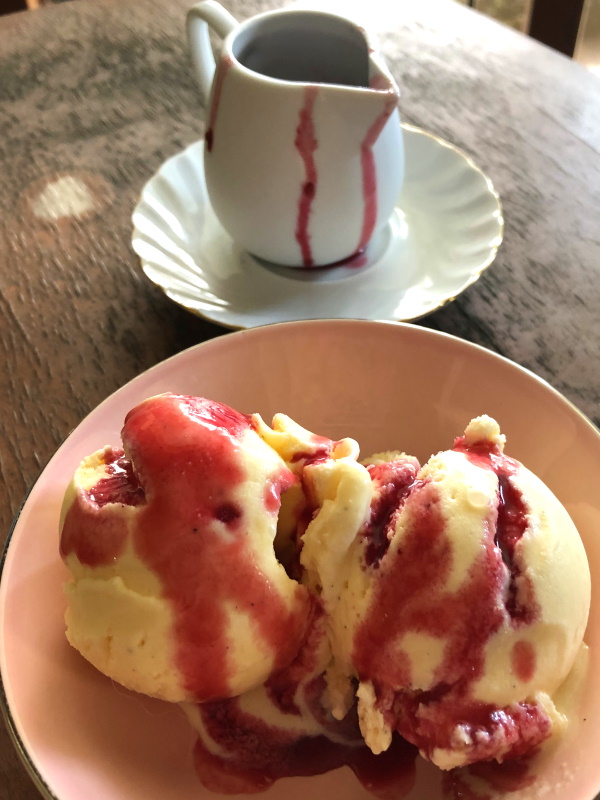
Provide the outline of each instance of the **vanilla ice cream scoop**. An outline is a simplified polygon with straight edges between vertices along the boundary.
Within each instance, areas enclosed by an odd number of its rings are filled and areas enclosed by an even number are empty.
[[[421,470],[409,458],[389,462],[390,479],[382,478],[385,462],[366,469],[372,476],[368,483],[360,465],[314,465],[309,473],[323,500],[322,509],[305,532],[302,559],[322,592],[329,619],[334,662],[328,673],[333,712],[341,717],[353,700],[353,681],[358,680],[357,697],[362,734],[375,753],[387,749],[394,729],[443,769],[482,760],[502,760],[524,754],[545,740],[563,722],[550,699],[570,671],[581,646],[590,603],[590,576],[585,552],[577,531],[563,506],[543,483],[518,462],[503,453],[504,440],[494,419],[482,417],[473,420],[451,450],[434,455]],[[332,511],[338,497],[353,497],[355,513],[338,526]],[[336,584],[326,581],[335,560]],[[328,557],[318,558],[325,541]]]
[[[66,587],[68,606],[66,614],[67,639],[99,670],[128,688],[172,701],[200,702],[235,696],[259,685],[293,660],[304,637],[316,602],[307,589],[288,577],[273,550],[281,494],[298,481],[282,459],[254,430],[252,419],[222,404],[198,398],[165,394],[144,401],[127,415],[122,433],[123,451],[107,447],[82,461],[65,495],[61,523],[60,552],[72,576]]]

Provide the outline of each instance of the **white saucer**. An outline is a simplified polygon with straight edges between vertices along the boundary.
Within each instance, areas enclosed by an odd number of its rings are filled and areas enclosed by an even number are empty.
[[[416,319],[443,306],[475,281],[493,261],[503,236],[503,220],[500,202],[491,182],[461,150],[420,129],[403,125],[406,157],[405,183],[394,213],[388,225],[355,260],[335,267],[309,270],[293,269],[267,264],[243,251],[222,228],[208,201],[203,170],[203,142],[197,142],[167,161],[145,186],[133,215],[133,248],[140,258],[145,275],[178,304],[214,322],[232,328],[248,328],[269,323],[302,319],[353,318],[405,321]]]

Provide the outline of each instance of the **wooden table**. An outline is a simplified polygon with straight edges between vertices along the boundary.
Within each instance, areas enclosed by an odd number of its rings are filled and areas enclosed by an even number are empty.
[[[164,160],[203,135],[203,107],[189,68],[184,33],[184,0],[137,0],[128,4],[111,0],[81,0],[0,18],[0,450],[0,529],[3,541],[25,493],[58,445],[90,410],[129,379],[168,356],[226,331],[177,307],[143,276],[130,244],[131,213],[142,186]],[[403,119],[446,138],[466,150],[491,177],[502,198],[506,221],[505,240],[494,265],[464,295],[419,323],[471,340],[513,359],[549,381],[598,425],[600,420],[600,81],[578,64],[449,0],[393,3],[369,0],[367,12],[403,94],[401,104]],[[28,800],[38,797],[4,729],[0,728],[0,797]],[[267,0],[231,0],[225,3],[239,19],[276,5]],[[63,209],[47,188],[61,180],[73,189],[68,207]]]

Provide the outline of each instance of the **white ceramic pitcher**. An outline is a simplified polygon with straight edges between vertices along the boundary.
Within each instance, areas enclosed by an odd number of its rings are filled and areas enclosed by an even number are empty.
[[[365,248],[372,237],[387,223],[400,193],[404,169],[403,142],[397,103],[400,92],[374,43],[361,27],[341,16],[320,11],[288,9],[260,14],[240,24],[215,0],[204,0],[190,9],[187,20],[189,44],[196,76],[208,102],[203,164],[210,201],[219,220],[234,240],[254,255],[276,264],[306,268],[328,265],[349,258]],[[209,38],[208,26],[224,39],[216,68]]]

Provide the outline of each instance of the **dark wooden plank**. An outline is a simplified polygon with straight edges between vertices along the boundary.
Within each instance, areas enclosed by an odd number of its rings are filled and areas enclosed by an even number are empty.
[[[530,36],[568,56],[573,56],[580,27],[585,0],[534,0],[532,5],[529,29]]]
[[[0,15],[12,13],[19,11],[28,10],[26,0],[0,0]]]

